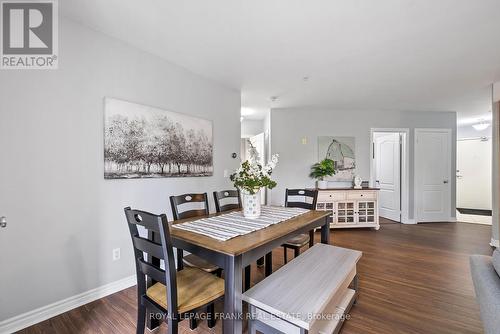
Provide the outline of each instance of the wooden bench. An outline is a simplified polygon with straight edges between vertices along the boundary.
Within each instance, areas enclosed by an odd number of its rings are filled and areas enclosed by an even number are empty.
[[[338,333],[347,314],[357,298],[357,280],[356,265],[362,254],[358,251],[322,244],[317,244],[243,294],[243,300],[248,303],[251,316],[249,320],[249,333],[255,334],[257,330],[264,333],[284,333],[288,334],[319,333]],[[352,282],[354,289],[349,288]]]

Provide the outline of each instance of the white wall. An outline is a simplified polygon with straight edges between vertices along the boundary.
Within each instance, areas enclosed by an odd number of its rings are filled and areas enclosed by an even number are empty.
[[[484,130],[479,131],[474,129],[471,124],[467,124],[467,125],[458,126],[457,129],[457,139],[471,138],[475,138],[482,137],[491,138],[492,136],[492,126],[491,126]]]
[[[500,184],[500,168],[499,164],[500,156],[500,101],[500,97],[494,99],[494,102],[492,106],[493,116],[492,145],[493,151],[492,160],[493,158],[492,169],[492,185],[493,189],[492,194],[492,243],[498,247],[499,247],[500,233],[500,210],[499,206],[500,196],[499,192]]]
[[[496,82],[498,83],[494,83],[493,88],[493,101],[500,101],[500,82]]]
[[[241,138],[248,138],[264,132],[264,121],[262,120],[243,120],[241,123]]]
[[[0,71],[0,215],[8,216],[8,227],[0,232],[0,321],[62,299],[135,274],[130,237],[122,209],[128,205],[157,213],[167,212],[171,218],[167,196],[187,192],[209,192],[231,186],[228,179],[223,178],[223,169],[236,169],[239,159],[231,159],[231,153],[240,151],[240,93],[227,89],[149,54],[63,18],[60,23],[60,69],[53,71]],[[103,99],[105,95],[214,120],[214,177],[123,180],[103,180]],[[121,247],[121,260],[112,263],[112,248]]]
[[[413,156],[414,128],[445,128],[452,129],[452,158],[451,169],[452,175],[455,175],[456,165],[456,113],[452,112],[410,112],[388,111],[349,111],[314,108],[298,108],[294,109],[272,109],[271,114],[271,147],[272,153],[280,153],[280,161],[274,175],[279,185],[271,191],[271,203],[281,205],[284,201],[284,192],[286,187],[314,187],[314,181],[308,177],[311,165],[318,161],[317,137],[333,135],[338,136],[354,136],[356,140],[356,155],[357,173],[365,180],[369,180],[370,168],[370,128],[410,128],[409,148],[410,164],[410,196],[409,218],[413,219],[413,201],[414,165]],[[455,217],[455,190],[456,182],[452,177],[451,217]],[[307,144],[301,144],[304,136],[307,140]]]

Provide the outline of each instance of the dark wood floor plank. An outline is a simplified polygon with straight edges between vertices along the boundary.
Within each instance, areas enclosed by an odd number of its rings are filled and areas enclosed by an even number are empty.
[[[417,334],[429,333],[450,334],[473,334],[482,333],[478,307],[475,300],[468,259],[470,254],[480,254],[491,255],[492,249],[489,245],[491,226],[457,223],[439,223],[412,225],[404,225],[381,219],[382,226],[379,231],[367,229],[336,230],[331,232],[331,240],[334,245],[361,250],[364,254],[357,267],[360,278],[360,295],[358,303],[351,309],[350,320],[345,322],[342,334],[379,334],[394,333]],[[19,332],[25,334],[54,333],[135,333],[136,301],[135,286],[43,322]],[[219,320],[215,329],[209,329],[205,321],[200,321],[198,329],[194,332],[190,330],[187,321],[182,321],[179,333],[221,333],[221,324]],[[283,249],[276,249],[273,256],[274,270],[283,265]],[[264,268],[252,267],[252,282],[258,282],[264,278]],[[215,312],[222,312],[222,304],[217,304]],[[164,323],[160,328],[160,333],[167,331]],[[315,235],[316,243],[320,240],[319,232]],[[291,251],[289,257],[294,257]]]

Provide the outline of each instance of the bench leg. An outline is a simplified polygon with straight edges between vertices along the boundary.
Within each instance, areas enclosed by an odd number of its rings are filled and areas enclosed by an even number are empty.
[[[356,298],[353,303],[355,305],[357,302],[357,296],[359,293],[359,279],[358,274],[356,274],[353,280],[353,286],[356,293]]]

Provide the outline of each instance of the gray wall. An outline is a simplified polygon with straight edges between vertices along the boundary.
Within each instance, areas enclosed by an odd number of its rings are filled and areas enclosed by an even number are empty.
[[[228,179],[223,178],[223,169],[236,169],[239,160],[231,159],[231,152],[239,152],[240,139],[240,92],[227,89],[149,54],[132,48],[126,44],[62,18],[60,25],[60,69],[53,71],[0,71],[0,214],[8,217],[8,228],[0,230],[0,321],[25,312],[123,278],[135,274],[130,237],[124,219],[123,208],[128,205],[157,213],[170,212],[167,196],[186,192],[211,191],[232,186]],[[129,180],[103,180],[103,99],[105,95],[214,120],[214,177]],[[121,260],[112,262],[112,248],[121,247]]]
[[[357,173],[365,180],[369,180],[370,174],[370,128],[410,128],[409,146],[410,165],[409,167],[410,199],[409,216],[412,220],[414,216],[413,194],[414,188],[414,164],[413,157],[415,128],[445,128],[452,129],[452,162],[451,166],[452,176],[455,176],[456,164],[456,112],[410,112],[388,111],[349,111],[314,108],[295,108],[293,109],[272,109],[271,114],[271,152],[280,154],[280,160],[274,175],[279,185],[271,191],[271,204],[283,204],[285,187],[295,187],[314,186],[315,181],[308,177],[311,165],[318,161],[317,137],[333,135],[338,136],[354,136],[356,140],[356,152]],[[451,217],[455,217],[456,197],[456,179],[452,177]],[[302,144],[302,138],[307,137],[307,144]]]
[[[242,138],[246,138],[251,137],[264,132],[264,120],[243,120],[241,123],[241,136]]]

